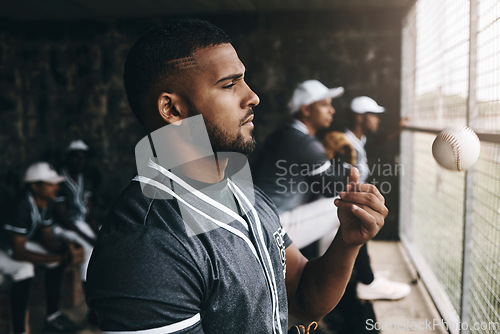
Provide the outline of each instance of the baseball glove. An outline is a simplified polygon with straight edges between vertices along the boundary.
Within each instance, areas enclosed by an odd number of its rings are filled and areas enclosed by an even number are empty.
[[[322,141],[322,143],[325,149],[329,159],[333,159],[337,154],[342,155],[344,161],[351,164],[355,166],[357,157],[356,155],[356,151],[352,145],[349,140],[343,132],[334,131],[326,134]]]

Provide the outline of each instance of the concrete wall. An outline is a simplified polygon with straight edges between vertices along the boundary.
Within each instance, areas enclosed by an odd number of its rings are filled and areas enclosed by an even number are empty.
[[[135,173],[134,146],[144,134],[128,106],[122,83],[122,70],[127,51],[136,38],[151,27],[161,24],[165,19],[140,19],[134,20],[0,22],[0,195],[9,198],[20,185],[20,178],[26,166],[33,161],[43,159],[57,164],[67,143],[72,139],[83,138],[93,149],[92,166],[100,175],[98,211],[104,215],[112,200]],[[256,138],[260,143],[281,122],[287,117],[286,103],[296,83],[314,77],[329,86],[345,86],[346,94],[334,103],[337,110],[335,127],[341,129],[346,125],[347,105],[355,95],[370,95],[389,110],[383,117],[382,129],[394,127],[399,117],[400,75],[400,36],[403,9],[365,9],[361,8],[329,11],[228,15],[204,17],[229,32],[247,70],[247,82],[261,97],[261,104],[256,109]],[[386,194],[392,211],[386,224],[387,237],[394,237],[397,215],[397,178],[391,177],[392,190]],[[393,163],[398,151],[397,141],[377,148],[372,155],[374,161]]]

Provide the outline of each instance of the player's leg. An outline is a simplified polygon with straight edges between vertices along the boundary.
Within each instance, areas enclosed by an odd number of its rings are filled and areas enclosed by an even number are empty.
[[[55,262],[53,263],[45,264],[45,282],[46,302],[46,306],[45,331],[63,332],[68,331],[76,331],[82,327],[75,323],[65,314],[60,311],[60,301],[62,284],[64,276],[65,266],[63,263]],[[26,244],[26,249],[42,254],[50,254],[50,252],[39,243],[28,241]]]
[[[374,274],[371,266],[366,243],[361,248],[359,252],[355,262],[354,267],[357,272],[359,282],[366,284],[370,284],[374,279]]]
[[[34,274],[34,265],[28,262],[14,261],[9,255],[4,252],[0,251],[0,269],[3,273],[11,278],[13,282],[11,288],[10,297],[10,301],[12,324],[14,334],[23,333],[25,332],[25,322],[27,311],[31,284]]]
[[[375,274],[372,269],[368,253],[367,244],[366,244],[361,247],[354,266],[357,276],[356,294],[359,299],[368,300],[375,300],[379,299],[388,300],[395,300],[400,299],[408,295],[412,288],[406,283],[391,281],[379,273]]]

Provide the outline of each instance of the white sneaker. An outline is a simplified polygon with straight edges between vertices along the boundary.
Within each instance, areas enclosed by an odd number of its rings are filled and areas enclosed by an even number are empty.
[[[397,300],[406,297],[410,293],[411,289],[409,285],[404,283],[391,281],[383,277],[375,277],[375,279],[369,284],[358,283],[356,289],[358,298],[362,300]]]

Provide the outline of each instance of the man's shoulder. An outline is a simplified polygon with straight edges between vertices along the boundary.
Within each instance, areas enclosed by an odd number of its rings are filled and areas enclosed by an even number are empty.
[[[274,203],[268,195],[256,185],[254,185],[255,196],[255,200],[256,204],[265,208],[276,211],[276,208]]]
[[[284,123],[277,127],[271,136],[282,136],[284,135],[288,137],[305,139],[306,138],[314,138],[314,137],[298,129],[294,126],[293,127],[294,122],[293,121],[289,121]]]
[[[284,156],[288,157],[297,155],[299,153],[312,143],[317,142],[316,138],[306,133],[305,133],[294,127],[292,122],[287,122],[278,127],[266,140],[261,148],[261,152],[259,155],[259,160],[266,159],[274,160],[279,156]]]
[[[142,187],[140,182],[135,181],[131,181],[123,191],[117,197],[112,205],[108,215],[108,218],[104,225],[117,225],[121,226],[128,225],[153,225],[158,223],[158,217],[161,220],[167,219],[171,220],[177,216],[178,207],[173,200],[158,192],[150,191]]]

